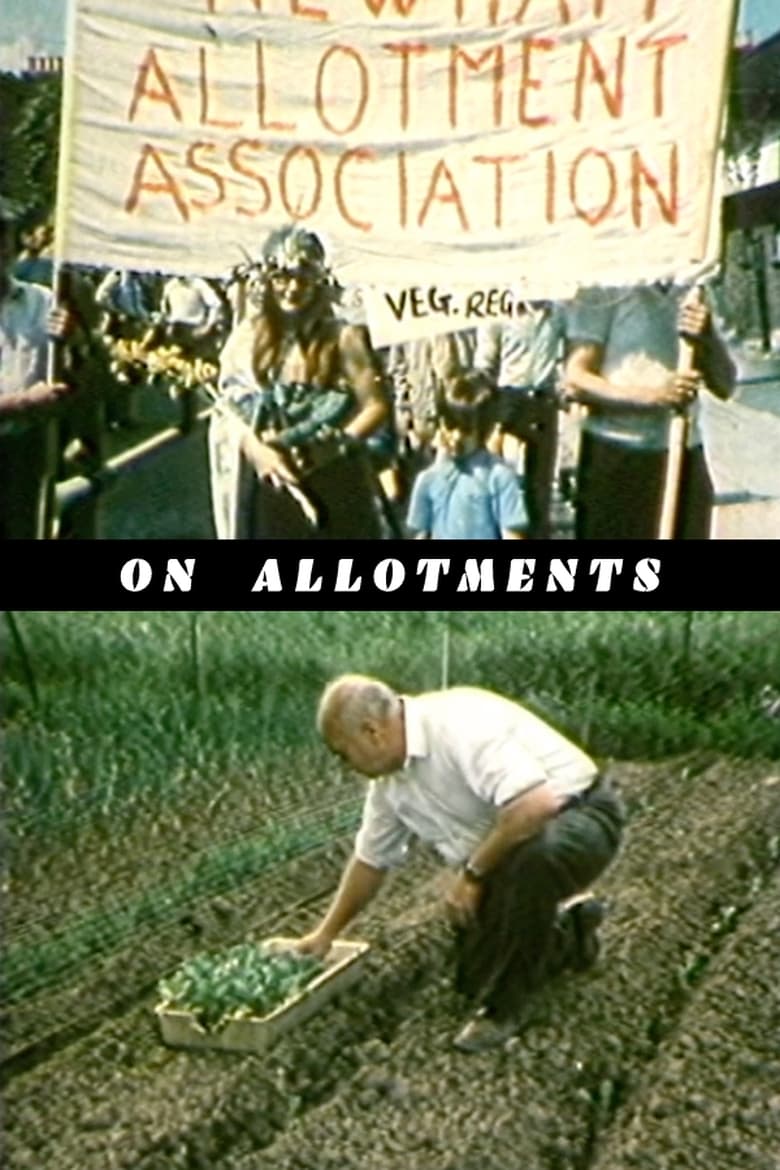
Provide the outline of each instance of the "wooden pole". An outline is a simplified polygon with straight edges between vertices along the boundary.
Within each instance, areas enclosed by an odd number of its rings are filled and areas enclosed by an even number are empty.
[[[56,535],[57,521],[55,502],[55,487],[59,456],[59,437],[60,431],[58,419],[54,417],[41,420],[40,431],[44,467],[42,473],[44,480],[39,492],[35,539],[51,539]],[[46,381],[50,384],[61,382],[62,360],[62,343],[49,338],[47,349],[47,360]],[[53,308],[59,307],[62,297],[62,269],[58,258],[55,258],[53,274]]]
[[[673,539],[679,508],[681,482],[689,428],[689,418],[688,409],[684,407],[675,411],[671,418],[669,425],[667,458],[659,521],[658,539]],[[690,374],[693,370],[694,344],[687,337],[679,336],[677,374]],[[697,285],[687,295],[688,303],[700,303],[703,295],[701,287]]]
[[[588,408],[584,403],[572,402],[568,408],[570,423],[570,436],[571,440],[570,453],[571,464],[575,477],[575,494],[576,492],[576,481],[578,477],[578,473],[582,443],[582,436],[584,425],[588,417]]]

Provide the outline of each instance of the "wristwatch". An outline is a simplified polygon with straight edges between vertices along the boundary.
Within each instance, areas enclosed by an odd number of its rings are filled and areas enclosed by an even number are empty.
[[[475,865],[468,859],[462,866],[461,871],[462,875],[466,880],[475,884],[482,884],[485,880],[487,876],[487,872]]]

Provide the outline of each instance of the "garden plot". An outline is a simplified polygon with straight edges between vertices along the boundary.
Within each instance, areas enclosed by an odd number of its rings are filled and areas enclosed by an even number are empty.
[[[625,852],[603,885],[614,906],[606,927],[606,958],[600,970],[561,981],[539,1000],[536,1021],[506,1054],[462,1058],[448,1047],[458,1003],[434,979],[423,989],[412,1020],[403,1020],[391,1044],[358,1073],[351,1086],[315,1113],[304,1115],[283,1133],[264,1158],[230,1161],[231,1170],[285,1166],[378,1166],[401,1170],[408,1165],[457,1170],[524,1165],[575,1170],[590,1164],[616,1117],[640,1094],[644,1071],[652,1066],[664,1036],[685,1028],[687,1012],[699,993],[695,975],[727,936],[716,929],[728,907],[736,906],[741,914],[754,900],[764,898],[762,879],[775,863],[771,842],[779,826],[775,791],[727,766],[716,765],[694,776],[682,768],[627,769],[620,775],[634,816]],[[330,1151],[325,1162],[300,1152]],[[710,1143],[711,1166],[718,1148]]]
[[[775,1170],[780,1164],[780,1037],[778,1033],[778,944],[780,940],[780,876],[777,871],[755,902],[733,924],[727,921],[728,939],[712,962],[710,973],[684,1017],[683,1026],[667,1038],[635,1095],[635,1107],[622,1112],[592,1170],[703,1170]]]
[[[687,1132],[680,1122],[678,1074],[695,1070],[693,1093],[727,1114],[729,1088],[735,1097],[734,1110],[750,1110],[736,1092],[749,1062],[775,1067],[754,1038],[766,1033],[769,1007],[755,999],[771,962],[765,936],[775,918],[779,794],[765,767],[713,760],[705,767],[690,760],[615,769],[631,813],[626,846],[600,887],[610,903],[603,961],[586,975],[564,977],[540,996],[529,1029],[504,1052],[470,1057],[455,1053],[450,1042],[464,1009],[448,984],[448,930],[431,913],[437,882],[435,867],[423,856],[401,873],[359,923],[359,934],[373,943],[361,983],[264,1056],[168,1051],[160,1043],[152,1013],[162,954],[139,936],[137,987],[145,964],[150,991],[94,1024],[77,1039],[32,1059],[9,1082],[5,1091],[9,1164],[34,1170],[55,1164],[62,1170],[347,1170],[502,1170],[522,1164],[541,1170],[710,1167],[714,1170],[774,1170],[776,1132],[756,1124],[745,1147],[752,1160],[740,1164],[716,1128],[707,1134],[707,1108]],[[295,862],[296,882],[283,867],[234,899],[239,918],[214,931],[226,944],[242,939],[242,919],[261,891],[264,906],[277,909],[335,880],[341,857],[338,849]],[[291,910],[283,932],[293,934],[309,927],[327,899]],[[85,1003],[93,992],[94,974],[84,969],[77,990]],[[737,1001],[744,1024],[745,1047],[734,1024]],[[112,976],[119,981],[126,955],[118,954]],[[746,1118],[731,1117],[726,1129],[745,1129]],[[187,811],[196,823],[205,811],[195,804]],[[110,984],[113,968],[106,962],[100,978]]]

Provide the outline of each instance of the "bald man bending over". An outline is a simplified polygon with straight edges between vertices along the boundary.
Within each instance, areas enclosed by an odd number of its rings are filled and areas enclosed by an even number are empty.
[[[519,1029],[529,994],[548,976],[566,967],[583,969],[595,962],[603,905],[593,897],[577,898],[616,856],[624,822],[623,806],[592,760],[580,749],[522,705],[484,689],[463,686],[411,696],[399,694],[378,679],[348,674],[329,683],[320,699],[317,727],[329,749],[370,780],[355,847],[330,906],[316,929],[299,940],[299,950],[322,956],[379,890],[388,871],[403,864],[415,837],[431,845],[455,874],[446,897],[446,910],[456,932],[456,987],[475,1005],[475,1014],[454,1038],[456,1046],[466,1052],[501,1046]]]

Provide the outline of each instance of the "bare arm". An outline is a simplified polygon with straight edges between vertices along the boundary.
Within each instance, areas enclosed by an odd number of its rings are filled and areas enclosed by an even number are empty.
[[[111,310],[113,306],[112,302],[113,294],[119,282],[119,273],[112,271],[105,276],[98,286],[95,293],[95,301],[102,309]]]
[[[493,827],[473,852],[469,860],[480,871],[489,872],[499,864],[516,844],[536,835],[548,820],[555,816],[561,801],[547,782],[533,788],[502,807]]]
[[[8,392],[0,396],[0,421],[9,421],[26,418],[31,421],[45,417],[59,406],[62,401],[74,395],[75,387],[65,383],[50,383],[41,381],[24,390]]]
[[[703,301],[691,303],[683,300],[678,317],[678,327],[681,334],[693,343],[693,364],[709,389],[720,398],[728,398],[733,393],[736,380],[736,367],[723,340],[713,325],[709,308]]]
[[[367,331],[359,326],[343,326],[339,339],[339,346],[342,370],[355,396],[357,403],[357,411],[344,428],[345,433],[356,438],[363,438],[374,432],[386,419],[389,413],[389,404],[377,359],[371,348]]]
[[[204,280],[200,286],[205,312],[204,322],[193,330],[193,335],[198,337],[207,336],[219,323],[222,311],[222,303],[213,288]]]
[[[353,855],[345,868],[337,891],[323,919],[315,929],[298,941],[297,947],[301,952],[314,954],[324,957],[337,937],[374,897],[384,881],[387,872],[369,865]]]
[[[470,856],[469,863],[479,873],[486,874],[492,871],[507,855],[515,845],[536,835],[557,812],[560,805],[559,799],[549,785],[545,782],[503,806],[494,825]],[[477,911],[482,887],[464,875],[459,875],[447,893],[446,906],[449,917],[462,926],[471,919]]]
[[[725,399],[733,394],[736,382],[736,367],[721,337],[715,330],[711,330],[697,348],[696,361],[706,385],[716,396]]]
[[[680,407],[694,395],[697,375],[677,378],[674,383],[662,388],[650,388],[637,385],[627,386],[614,384],[600,372],[603,358],[603,347],[595,342],[574,341],[567,357],[564,372],[564,388],[568,398],[586,405],[602,406],[613,405],[643,409],[651,407]]]

